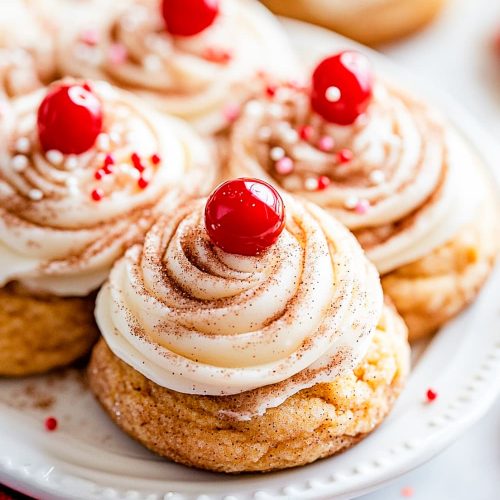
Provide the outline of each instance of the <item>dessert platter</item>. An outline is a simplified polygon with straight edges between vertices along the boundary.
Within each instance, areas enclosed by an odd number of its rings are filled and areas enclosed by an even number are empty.
[[[14,19],[28,16],[48,38],[43,47],[29,38],[2,43],[7,62],[0,66],[0,296],[0,482],[39,499],[262,499],[350,498],[372,490],[431,458],[483,416],[500,392],[500,271],[495,263],[499,247],[498,171],[493,165],[500,152],[476,122],[452,102],[370,50],[331,32],[298,21],[278,20],[254,0],[126,0],[122,2],[82,0],[9,0],[5,8]]]

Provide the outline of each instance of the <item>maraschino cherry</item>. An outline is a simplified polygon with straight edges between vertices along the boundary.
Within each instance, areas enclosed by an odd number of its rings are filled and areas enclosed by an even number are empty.
[[[162,12],[167,31],[173,35],[178,36],[193,36],[201,32],[212,25],[219,12],[219,0],[163,0],[162,5]]]
[[[352,51],[344,51],[323,60],[316,68],[312,77],[311,104],[314,111],[330,122],[340,125],[350,125],[366,110],[372,97],[374,77],[369,60],[360,53]]]
[[[249,178],[240,178],[222,183],[208,199],[205,210],[205,223],[206,229],[213,243],[226,252],[248,256],[255,256],[263,252],[275,243],[283,230],[285,225],[285,210],[283,200],[277,191],[269,184],[261,180]]]
[[[63,84],[54,87],[50,90],[42,102],[38,110],[38,133],[41,146],[44,151],[57,150],[64,154],[80,154],[89,150],[94,144],[98,136],[101,132],[103,119],[101,102],[88,85],[70,84]]]

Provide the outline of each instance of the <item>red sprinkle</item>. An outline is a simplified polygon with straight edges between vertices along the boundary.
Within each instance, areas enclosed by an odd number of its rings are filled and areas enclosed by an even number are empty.
[[[106,174],[107,173],[103,170],[105,169],[99,169],[95,172],[94,176],[96,180],[101,180]]]
[[[105,157],[104,161],[104,165],[105,167],[111,165],[113,165],[115,162],[114,158],[111,154],[107,154]]]
[[[111,165],[108,165],[104,166],[102,170],[103,170],[106,175],[112,174],[114,171],[113,165],[109,164]]]
[[[148,181],[142,177],[140,177],[138,181],[138,185],[140,189],[144,189],[149,185],[149,181]]]
[[[317,189],[321,191],[322,190],[326,189],[330,184],[331,182],[330,178],[324,175],[323,175],[318,178],[318,185]]]
[[[80,35],[80,40],[85,44],[90,46],[94,46],[98,43],[99,39],[99,33],[95,30],[90,29],[83,31]]]
[[[157,154],[153,154],[150,159],[152,164],[157,165],[161,162],[161,157]]]
[[[347,149],[342,149],[337,155],[338,161],[341,163],[346,163],[350,162],[353,158],[353,154],[351,150]]]
[[[428,389],[426,393],[426,395],[428,402],[432,402],[437,399],[438,394],[432,389]]]
[[[103,191],[101,189],[97,188],[92,191],[91,196],[92,199],[97,202],[97,201],[101,201],[104,195]]]
[[[53,417],[47,417],[45,421],[45,427],[47,431],[53,431],[57,429],[58,423],[57,419]]]
[[[310,125],[303,125],[298,128],[298,132],[301,139],[307,141],[309,141],[313,135],[314,131],[313,127]]]
[[[413,496],[414,494],[414,489],[411,487],[405,487],[401,489],[401,496],[407,498],[409,498]]]
[[[138,154],[134,152],[131,156],[131,160],[134,166],[139,172],[143,172],[145,169],[144,164],[143,166],[142,161]]]
[[[272,98],[273,97],[275,96],[277,90],[277,86],[275,85],[270,84],[266,86],[266,92],[267,96]]]

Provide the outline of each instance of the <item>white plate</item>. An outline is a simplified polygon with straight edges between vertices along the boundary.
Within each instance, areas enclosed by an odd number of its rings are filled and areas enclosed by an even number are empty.
[[[414,369],[406,389],[391,415],[377,431],[355,447],[340,455],[302,468],[264,475],[227,476],[198,471],[164,461],[154,456],[120,432],[101,410],[81,382],[81,374],[71,370],[64,376],[52,376],[22,381],[1,381],[0,386],[0,481],[39,498],[70,499],[133,499],[216,500],[294,498],[349,498],[369,491],[426,461],[449,444],[485,413],[500,392],[500,304],[497,299],[500,288],[500,270],[498,268],[476,303],[439,333],[428,346],[421,345],[416,351]],[[355,45],[329,32],[300,23],[287,21],[286,25],[299,49],[312,60],[323,53]],[[492,143],[469,116],[434,91],[426,93],[442,107],[488,164],[496,152]],[[389,73],[415,87],[415,78],[406,78],[380,55],[370,52],[370,57],[384,74]],[[60,425],[56,433],[44,431],[44,420],[49,414],[57,417]],[[425,393],[428,387],[434,387],[440,395],[433,404],[425,404]],[[55,398],[50,408],[43,408],[51,397]]]

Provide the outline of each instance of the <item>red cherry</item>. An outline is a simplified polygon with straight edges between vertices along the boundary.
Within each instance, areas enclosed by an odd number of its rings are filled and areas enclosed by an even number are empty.
[[[316,68],[312,77],[311,105],[314,111],[330,122],[340,125],[348,125],[353,123],[367,108],[372,96],[374,79],[370,64],[367,58],[361,54],[353,51],[344,51],[322,61]]]
[[[166,26],[167,31],[173,35],[178,36],[192,36],[201,32],[212,25],[219,12],[219,0],[163,0],[162,5],[162,13]]]
[[[207,202],[205,210],[205,223],[206,229],[213,243],[226,252],[249,256],[256,256],[274,244],[285,227],[285,210],[283,200],[277,191],[270,185],[264,181],[250,178],[240,178],[223,183],[212,193]]]
[[[101,103],[95,94],[81,85],[60,85],[51,89],[42,102],[38,110],[38,133],[41,146],[44,151],[57,150],[64,154],[80,154],[89,150],[94,144],[102,129],[103,116]]]
[[[58,423],[57,419],[53,417],[47,417],[45,421],[45,427],[47,431],[53,431],[57,429]]]

